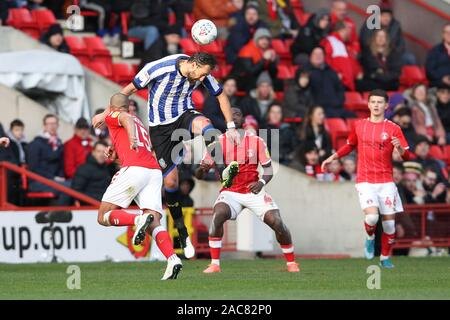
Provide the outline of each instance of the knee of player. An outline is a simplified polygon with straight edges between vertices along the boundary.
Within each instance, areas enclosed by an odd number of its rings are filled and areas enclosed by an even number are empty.
[[[175,178],[166,178],[164,181],[164,187],[166,190],[166,192],[172,192],[178,189],[178,180]]]
[[[226,222],[227,221],[229,217],[229,215],[226,211],[222,210],[215,210],[213,218],[213,221],[214,225],[219,226]]]

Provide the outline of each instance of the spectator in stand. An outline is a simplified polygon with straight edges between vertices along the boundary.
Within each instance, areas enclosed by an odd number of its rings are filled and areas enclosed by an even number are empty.
[[[443,41],[439,44],[432,48],[429,52],[427,56],[426,63],[426,71],[427,77],[430,82],[430,86],[433,87],[438,86],[443,84],[449,86],[450,86],[450,21],[444,25],[443,30]]]
[[[406,107],[406,100],[402,93],[397,92],[389,96],[389,106],[385,113],[385,117],[388,119],[392,119],[392,118],[397,110],[401,109]]]
[[[305,173],[309,176],[317,179],[322,181],[324,177],[321,167],[320,163],[319,151],[317,147],[314,143],[310,141],[306,141],[297,149],[295,157],[293,161],[288,165],[291,167]]]
[[[339,23],[343,23],[347,27],[348,31],[348,36],[344,40],[346,46],[348,50],[352,52],[352,54],[357,55],[360,51],[360,47],[358,39],[358,34],[356,29],[356,25],[352,19],[348,17],[347,10],[347,3],[342,0],[334,0],[331,9],[331,29],[335,29],[336,25]]]
[[[107,144],[110,145],[112,144],[108,142],[110,140],[109,133],[108,129],[107,129],[106,125],[104,125],[99,128],[93,128],[91,125],[90,131],[91,135],[96,138],[94,139],[97,141],[101,140],[102,141],[107,141]],[[94,114],[96,115],[100,114],[104,112],[104,109],[101,108],[96,110]]]
[[[269,105],[275,100],[275,94],[270,76],[264,71],[258,78],[256,85],[257,85],[256,89],[251,91],[249,95],[243,98],[240,102],[240,106],[242,110],[244,116],[250,115],[254,116],[259,123],[263,121],[266,116]]]
[[[130,27],[128,31],[128,36],[140,39],[144,41],[144,50],[148,50],[158,39],[165,31],[169,23],[168,16],[169,10],[168,12],[169,7],[167,2],[163,0],[136,0],[132,5],[130,11]]]
[[[86,162],[78,167],[72,181],[71,187],[75,190],[88,196],[100,201],[104,193],[108,187],[111,181],[110,172],[106,163],[105,152],[108,147],[104,142],[99,141],[95,143],[94,147],[88,156]]]
[[[432,168],[434,172],[438,173],[439,182],[443,182],[447,181],[448,175],[447,171],[445,169],[445,163],[439,160],[432,158],[429,153],[430,151],[430,143],[427,137],[419,135],[417,139],[416,144],[414,151],[416,158],[412,161],[420,164],[424,168]]]
[[[225,48],[226,60],[228,64],[234,64],[242,47],[249,42],[253,38],[255,33],[257,29],[262,28],[267,28],[267,24],[259,19],[258,7],[251,3],[246,5],[244,12],[244,19],[235,19],[235,24],[231,27],[229,31],[229,35],[227,39],[227,45]]]
[[[416,141],[418,140],[418,136],[412,124],[412,116],[411,109],[407,107],[403,107],[397,110],[396,110],[393,116],[392,121],[399,125],[411,149],[415,149]]]
[[[344,94],[345,90],[336,72],[325,63],[324,52],[322,48],[318,47],[312,51],[309,63],[305,66],[305,70],[309,72],[310,85],[314,103],[323,107],[328,118],[329,117],[340,117],[344,118],[355,117],[353,113],[348,111],[343,108],[345,98]]]
[[[59,125],[59,120],[57,116],[52,114],[47,114],[43,120],[43,132],[35,138],[28,146],[28,157],[27,162],[29,165],[29,170],[40,175],[41,176],[54,181],[67,187],[70,185],[64,177],[63,145],[61,139],[58,137],[57,132]],[[31,180],[29,184],[29,190],[35,192],[53,192],[57,197],[55,205],[69,205],[71,201],[69,196],[48,186],[34,180]]]
[[[431,168],[425,168],[423,179],[423,186],[426,193],[425,199],[425,203],[429,204],[436,203],[446,203],[447,192],[447,188],[445,184],[441,182],[438,182],[438,176],[435,171]]]
[[[313,143],[317,147],[320,159],[322,161],[327,158],[332,154],[332,145],[331,138],[329,134],[326,130],[324,125],[325,123],[325,114],[323,109],[320,105],[315,105],[309,109],[303,121],[299,136],[300,140],[303,144],[308,143]]]
[[[342,159],[342,169],[340,175],[340,181],[356,181],[356,162],[355,158],[351,156],[347,156]]]
[[[285,92],[284,101],[284,112],[286,117],[299,117],[304,118],[308,109],[313,105],[314,101],[311,89],[310,82],[310,77],[309,72],[304,69],[305,68],[300,67],[296,72],[294,80],[289,84]]]
[[[73,137],[64,143],[64,171],[66,179],[72,179],[76,171],[79,166],[85,163],[87,157],[92,150],[92,140],[90,137],[90,127],[88,122],[85,118],[81,118],[77,120],[74,129],[74,133]]]
[[[192,175],[185,175],[180,177],[180,191],[181,195],[180,200],[181,205],[183,208],[188,207],[194,207],[194,201],[190,195],[195,186],[195,182],[192,178]]]
[[[70,50],[65,40],[63,35],[63,31],[60,25],[58,24],[55,24],[51,25],[46,33],[42,35],[40,41],[45,44],[57,51],[64,53],[68,53],[71,51]]]
[[[267,23],[269,29],[274,37],[281,38],[288,38],[295,37],[300,26],[296,18],[293,14],[289,1],[271,0],[253,0],[246,3],[254,3],[258,8],[259,14],[261,19]]]
[[[412,111],[412,123],[417,133],[425,136],[429,139],[430,143],[436,143],[440,145],[446,145],[446,133],[443,126],[436,108],[431,98],[428,94],[428,88],[423,84],[417,84],[412,89],[404,91],[405,98],[408,99],[408,104]]]
[[[128,113],[132,114],[130,115],[134,115],[138,117],[139,117],[139,106],[136,100],[132,99],[129,99],[129,109]]]
[[[28,0],[27,8],[31,11],[32,10],[44,9],[45,7],[43,4],[44,0]]]
[[[181,29],[176,25],[168,26],[164,32],[164,36],[159,38],[150,46],[148,50],[144,51],[141,62],[138,68],[140,71],[147,63],[160,59],[169,55],[182,53],[182,49],[180,45],[181,35]]]
[[[301,27],[290,48],[294,64],[302,66],[308,62],[309,56],[314,48],[318,47],[323,38],[325,38],[329,33],[331,29],[330,20],[330,13],[328,9],[319,9],[316,13],[311,16],[305,26]]]
[[[326,170],[323,174],[323,181],[339,182],[344,181],[341,179],[342,165],[340,159],[334,159],[329,165]]]
[[[361,62],[364,72],[364,79],[358,83],[358,91],[369,91],[380,88],[387,91],[394,91],[398,89],[402,65],[402,59],[395,47],[390,45],[389,33],[383,28],[372,33],[368,48],[363,50],[361,57]]]
[[[97,26],[98,24],[97,35],[100,37],[102,37],[106,44],[109,44],[109,39],[105,37],[108,33],[108,24],[110,20],[111,16],[111,5],[109,0],[80,0],[79,3],[80,7],[83,9],[94,11],[98,14],[97,19]]]
[[[298,144],[295,133],[288,124],[283,122],[284,118],[281,103],[274,101],[269,107],[266,120],[262,127],[267,130],[267,135],[265,140],[269,151],[273,159],[277,160],[279,163],[287,165],[292,160],[294,151]],[[279,159],[275,159],[277,154]]]
[[[352,52],[348,50],[345,43],[350,37],[350,30],[344,22],[337,22],[334,26],[333,32],[321,41],[321,45],[324,49],[327,64],[337,72],[342,82],[347,89],[354,92],[356,89],[355,80],[361,80],[363,76],[362,70],[356,57]]]
[[[16,165],[20,166],[26,163],[26,155],[27,145],[25,141],[23,133],[24,131],[24,123],[20,120],[16,119],[11,122],[9,132],[6,134],[9,139],[9,145],[0,148],[0,161],[6,161]],[[21,179],[20,175],[12,171],[8,171],[7,176],[8,200],[12,204],[20,205],[21,199]],[[0,136],[4,135],[6,133],[2,132]]]
[[[8,18],[8,10],[9,10],[8,6],[8,2],[6,1],[0,1],[0,26],[2,25],[6,25],[6,22]]]
[[[439,117],[440,118],[446,133],[446,141],[450,143],[450,86],[441,85],[437,88],[436,95],[436,107]]]
[[[218,100],[215,96],[209,95],[205,100],[204,104],[203,113],[208,119],[210,119],[214,127],[222,132],[226,132],[226,125],[225,120],[220,108]],[[235,79],[231,77],[227,77],[223,82],[223,91],[228,98],[232,106],[238,104],[238,99],[235,95],[237,91],[237,84]]]
[[[265,71],[271,77],[273,84],[276,80],[277,72],[277,66],[279,58],[275,52],[271,47],[271,35],[268,29],[260,28],[255,33],[253,39],[240,50],[238,57],[233,66],[230,75],[237,79],[238,85],[238,89],[244,91],[248,92],[256,87],[256,82],[259,76]]]
[[[415,64],[416,60],[413,54],[406,51],[405,42],[401,26],[398,20],[393,17],[393,13],[391,8],[387,7],[382,7],[381,10],[380,19],[381,30],[385,30],[388,34],[388,37],[390,40],[391,49],[395,49],[400,57],[402,64],[411,65]],[[362,52],[366,52],[370,51],[370,41],[373,36],[373,33],[380,29],[369,29],[366,23],[363,23],[361,27],[360,32],[359,39]]]
[[[405,172],[403,178],[402,183],[406,201],[406,204],[425,204],[425,199],[426,193],[423,187],[421,180],[422,170],[423,170],[421,165],[416,163],[404,162]]]
[[[243,9],[244,4],[243,0],[235,1],[237,0],[194,0],[193,14],[195,21],[202,19],[208,19],[214,22],[218,30],[218,37],[222,39],[226,39],[228,35],[228,22],[231,14]]]

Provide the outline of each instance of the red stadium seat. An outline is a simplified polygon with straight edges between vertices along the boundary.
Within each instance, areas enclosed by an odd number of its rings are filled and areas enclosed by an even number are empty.
[[[47,9],[38,9],[40,10],[35,10],[31,11],[32,16],[37,23],[39,29],[41,33],[46,32],[50,26],[57,23],[56,19],[52,11]]]
[[[103,40],[99,37],[94,36],[92,37],[84,37],[83,40],[85,43],[88,50],[91,61],[99,62],[104,64],[109,71],[108,73],[112,75],[112,57],[110,51],[106,47],[103,42]]]
[[[184,27],[186,31],[186,32],[190,33],[192,27],[195,21],[194,20],[193,15],[189,13],[185,13],[185,18]]]
[[[69,47],[70,51],[70,53],[78,58],[83,65],[89,65],[90,62],[89,53],[85,43],[81,38],[74,36],[66,36],[65,39]]]
[[[204,102],[205,99],[203,94],[201,90],[194,90],[192,94],[192,100],[197,110],[201,111],[203,110]]]
[[[82,9],[80,13],[80,15],[85,16],[91,17],[94,16],[98,16],[98,12],[95,11]],[[79,6],[79,0],[73,0],[73,5],[75,5]]]
[[[130,83],[133,79],[135,75],[135,73],[133,69],[129,64],[125,63],[114,63],[112,66],[112,80],[122,86],[125,86]]]
[[[284,100],[284,92],[282,91],[276,91],[275,94],[276,100],[277,100],[281,102],[285,101]]]
[[[224,78],[228,77],[229,74],[232,68],[232,65],[222,65],[221,69],[222,71],[222,78]]]
[[[445,152],[440,146],[436,145],[431,145],[430,148],[429,155],[433,158],[443,161],[446,161],[446,157]]]
[[[7,23],[14,28],[18,29],[36,39],[40,38],[40,33],[38,25],[31,15],[29,10],[25,8],[13,8],[9,9],[9,13]]]
[[[143,99],[148,100],[149,93],[147,89],[145,89],[137,91],[137,95],[138,95],[143,98]]]
[[[94,61],[95,62],[91,62],[88,67],[93,71],[101,75],[106,78],[111,79],[112,79],[112,75],[111,68],[110,68],[102,62]]]
[[[346,118],[347,127],[349,131],[352,131],[353,127],[354,129],[355,123],[360,119],[352,118],[348,118],[347,120]]]
[[[339,118],[329,118],[325,119],[325,126],[326,130],[330,133],[332,140],[333,145],[335,149],[337,149],[344,144],[345,144],[348,134],[349,131],[346,123],[343,119]]]
[[[402,67],[400,78],[400,85],[408,88],[415,85],[415,84],[422,83],[426,84],[427,80],[424,72],[420,67],[413,65],[406,65]]]
[[[283,57],[290,56],[290,52],[284,41],[280,39],[272,39],[271,43],[272,45],[272,47],[279,56],[283,58]]]
[[[189,37],[188,37],[180,40],[180,45],[183,50],[185,54],[190,55],[198,51],[198,47],[200,47]]]
[[[358,92],[345,91],[345,97],[344,108],[348,110],[353,111],[365,109],[367,109],[367,104],[361,96],[362,95]]]
[[[302,10],[304,9],[294,9],[293,12],[295,17],[300,25],[302,26],[306,25],[307,22],[311,15],[310,13],[307,13]]]
[[[278,73],[277,74],[277,78],[284,80],[293,79],[294,77],[294,75],[289,67],[285,65],[281,65],[281,64],[277,66]]]
[[[448,166],[449,164],[450,166],[450,145],[446,145],[444,148],[444,152],[445,160]],[[449,143],[450,143],[450,142],[446,142]]]
[[[122,30],[122,34],[127,37],[127,40],[136,43],[140,43],[143,41],[140,39],[136,38],[128,37],[128,24],[129,20],[130,12],[121,12],[120,17],[121,24]]]

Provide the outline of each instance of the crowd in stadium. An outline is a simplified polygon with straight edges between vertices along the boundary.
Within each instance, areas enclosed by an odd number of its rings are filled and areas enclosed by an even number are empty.
[[[212,20],[219,29],[218,41],[224,44],[223,61],[219,61],[220,73],[216,72],[231,103],[241,108],[245,117],[245,130],[279,130],[279,162],[299,170],[321,181],[355,181],[356,160],[353,156],[334,161],[327,172],[321,172],[320,163],[346,141],[339,130],[349,133],[356,118],[367,115],[367,110],[352,107],[348,101],[354,94],[361,98],[368,91],[378,88],[388,91],[390,98],[387,118],[400,125],[416,158],[404,164],[397,154],[394,176],[404,202],[408,204],[439,203],[450,202],[448,168],[450,161],[450,41],[450,23],[442,27],[442,43],[437,44],[428,52],[424,68],[426,75],[423,81],[407,85],[401,81],[404,66],[417,66],[416,57],[407,51],[400,23],[395,17],[388,1],[380,1],[381,13],[381,29],[370,29],[364,23],[358,32],[355,22],[348,16],[346,1],[333,1],[331,7],[297,16],[294,5],[301,1],[185,0],[149,0],[137,1],[81,0],[76,2],[83,9],[97,12],[96,33],[109,46],[114,46],[126,39],[137,39],[141,41],[140,68],[146,63],[170,54],[187,52],[186,45],[190,40],[185,18],[187,14],[195,20],[204,18]],[[47,116],[44,120],[43,133],[26,144],[22,136],[23,124],[19,119],[11,123],[9,132],[0,132],[0,136],[8,135],[13,142],[9,148],[1,151],[1,159],[28,166],[32,171],[64,184],[70,183],[74,189],[99,199],[117,168],[100,156],[109,143],[107,133],[93,130],[87,119],[81,119],[76,123],[74,137],[63,143],[57,136],[57,116]],[[63,7],[66,1],[24,0],[9,0],[0,3],[0,23],[7,24],[9,9],[25,6],[33,11],[46,6],[58,18],[64,17]],[[40,37],[41,41],[61,52],[72,52],[59,25],[52,25]],[[201,109],[218,130],[225,131],[226,126],[216,97],[206,96]],[[190,168],[187,164],[182,172],[182,185],[186,206],[193,203],[188,193],[195,187]],[[120,13],[128,13],[127,32],[123,30]],[[41,191],[45,188],[37,183],[29,188]],[[19,188],[20,180],[17,176],[12,188]],[[64,204],[71,200],[62,196],[57,200]],[[272,143],[269,138],[267,142],[270,150]]]

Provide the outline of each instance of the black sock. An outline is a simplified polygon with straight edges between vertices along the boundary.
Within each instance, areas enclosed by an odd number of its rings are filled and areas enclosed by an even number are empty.
[[[184,218],[182,212],[182,208],[179,200],[180,198],[180,193],[179,189],[169,190],[165,189],[166,201],[169,208],[170,213],[174,221],[174,224],[177,229],[180,236],[180,240],[185,247],[185,240],[188,236],[187,228],[184,223]]]

